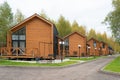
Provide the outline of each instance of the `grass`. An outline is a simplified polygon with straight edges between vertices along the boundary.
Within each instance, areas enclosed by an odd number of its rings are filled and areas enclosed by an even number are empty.
[[[21,62],[16,62],[9,60],[4,59],[0,59],[0,66],[34,66],[32,67],[36,66],[34,67],[38,66],[36,67],[43,66],[49,66],[47,67],[51,66],[56,67],[63,66],[67,66],[73,64],[78,63],[80,60],[85,61],[93,60],[98,58],[100,57],[91,57],[85,58],[87,57],[83,58],[72,57],[71,56],[70,61],[68,61],[60,63],[35,63]]]
[[[77,63],[77,61],[68,61],[60,63],[34,63],[20,62],[14,62],[10,60],[0,60],[0,66],[34,66],[32,67],[36,66],[40,67],[38,66],[57,66],[55,67],[60,66],[65,66]]]
[[[75,57],[71,57],[70,60],[79,60],[86,61],[93,60],[98,58],[100,57],[95,56],[97,57],[80,57],[82,58]]]
[[[104,70],[109,71],[116,72],[120,72],[120,56],[118,57],[108,64],[104,69]]]

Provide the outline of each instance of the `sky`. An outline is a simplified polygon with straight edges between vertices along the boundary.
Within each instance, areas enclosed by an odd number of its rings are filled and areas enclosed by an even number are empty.
[[[88,31],[92,28],[95,29],[96,32],[104,33],[105,31],[109,37],[110,35],[111,37],[111,33],[110,29],[107,28],[110,26],[103,24],[102,23],[109,12],[112,11],[113,7],[112,9],[112,0],[0,0],[0,4],[4,2],[5,1],[7,1],[11,8],[12,8],[12,12],[15,13],[16,13],[17,8],[18,9],[27,17],[28,17],[34,14],[34,13],[38,13],[38,14],[42,11],[44,11],[47,15],[49,17],[54,20],[58,20],[59,16],[62,15],[72,23],[75,19],[79,24],[80,25],[86,26],[86,27]]]

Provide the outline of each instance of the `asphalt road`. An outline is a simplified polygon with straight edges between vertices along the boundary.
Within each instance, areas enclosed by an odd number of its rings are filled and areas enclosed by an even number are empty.
[[[115,56],[110,56],[110,57],[99,59],[95,61],[90,62],[78,65],[70,67],[60,68],[56,68],[52,69],[48,68],[30,67],[6,67],[4,66],[0,67],[0,80],[120,80],[120,76],[117,76],[103,73],[99,72],[100,67],[101,68],[109,62],[115,58]]]

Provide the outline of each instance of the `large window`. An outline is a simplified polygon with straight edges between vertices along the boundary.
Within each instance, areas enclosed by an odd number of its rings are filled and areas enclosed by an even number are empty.
[[[65,55],[68,56],[69,54],[69,39],[68,38],[64,40],[64,42],[65,44],[64,43],[65,49]]]
[[[64,42],[65,44],[63,45],[68,46],[69,46],[69,39],[68,38],[64,40]]]
[[[97,45],[96,41],[94,41],[93,45],[96,49]]]
[[[102,48],[105,48],[105,43],[103,43],[102,46]]]
[[[12,35],[12,40],[18,40],[18,35],[14,35],[16,34]]]
[[[18,30],[12,34],[12,46],[15,47],[25,48],[26,46],[26,28],[24,27]]]

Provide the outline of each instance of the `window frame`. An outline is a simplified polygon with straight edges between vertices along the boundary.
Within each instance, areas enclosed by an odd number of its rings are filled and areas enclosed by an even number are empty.
[[[17,42],[18,43],[18,47],[20,47],[20,42],[25,42],[25,49],[26,47],[26,27],[23,27],[18,30],[12,33],[12,48],[13,46],[13,42]],[[15,35],[19,38],[17,39],[13,39],[14,34]],[[21,34],[23,37],[24,35],[24,39],[20,39]]]

